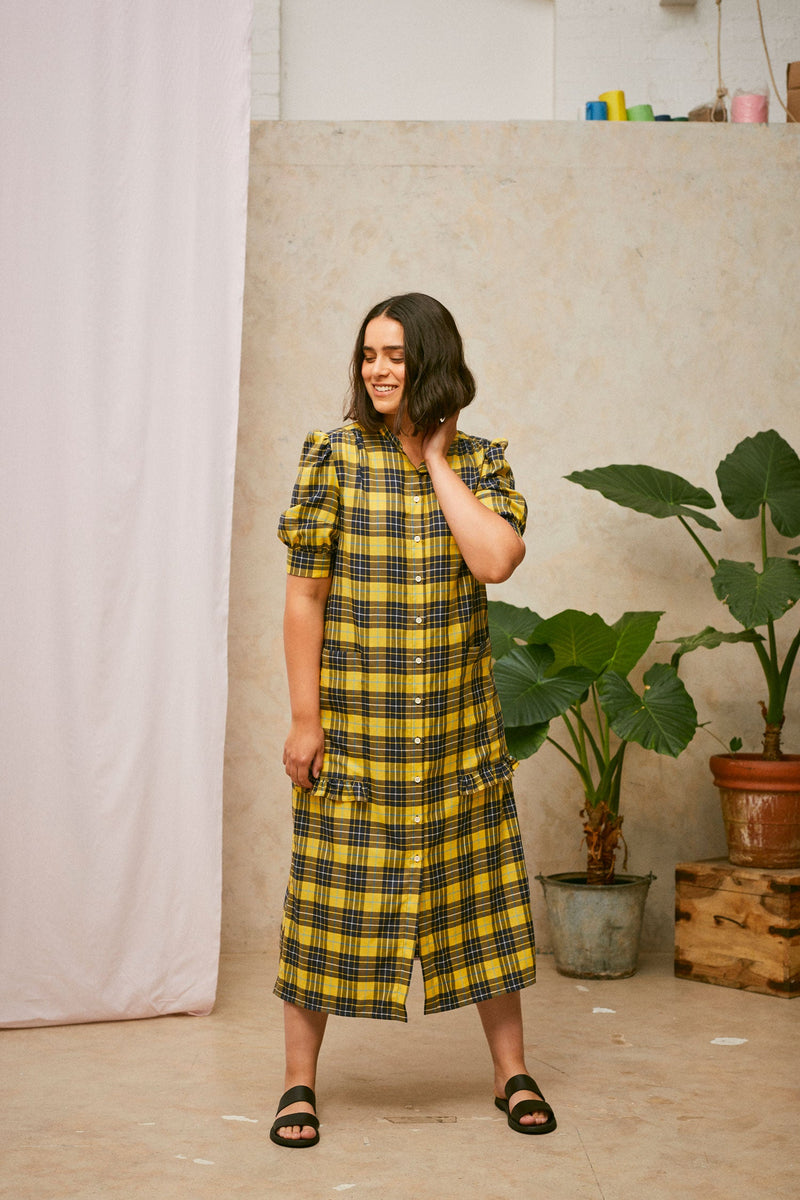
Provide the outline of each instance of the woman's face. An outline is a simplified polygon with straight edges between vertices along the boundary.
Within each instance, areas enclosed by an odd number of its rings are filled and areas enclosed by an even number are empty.
[[[379,316],[370,321],[365,330],[361,373],[368,394],[376,411],[386,420],[394,417],[399,409],[405,385],[404,332],[401,323],[385,316]]]

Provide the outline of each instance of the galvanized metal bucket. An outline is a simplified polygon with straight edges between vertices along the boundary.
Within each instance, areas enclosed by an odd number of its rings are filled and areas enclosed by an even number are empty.
[[[587,885],[585,873],[567,872],[548,876],[538,875],[546,901],[556,966],[559,973],[576,978],[612,979],[632,976],[637,968],[640,939],[647,893],[655,875],[640,876],[620,875],[609,885]]]

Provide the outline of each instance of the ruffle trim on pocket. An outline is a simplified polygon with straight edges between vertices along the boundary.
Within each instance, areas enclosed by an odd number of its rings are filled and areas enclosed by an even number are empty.
[[[459,795],[464,796],[482,791],[500,782],[510,781],[518,764],[516,759],[507,754],[498,760],[481,764],[472,771],[463,773],[458,776],[458,789]]]
[[[311,793],[317,800],[327,797],[334,801],[353,802],[369,802],[371,798],[371,786],[369,780],[335,775],[327,775],[319,777],[315,783]]]

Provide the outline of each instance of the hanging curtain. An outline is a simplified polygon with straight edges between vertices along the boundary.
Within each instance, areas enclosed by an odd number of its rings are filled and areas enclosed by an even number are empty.
[[[220,926],[221,798],[226,692],[226,627],[242,305],[248,157],[250,0],[3,0],[0,21],[0,810],[0,1025],[21,1026],[210,1011],[215,999]]]

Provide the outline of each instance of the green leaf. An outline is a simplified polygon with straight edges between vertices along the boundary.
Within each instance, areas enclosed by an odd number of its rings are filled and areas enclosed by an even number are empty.
[[[546,646],[529,645],[524,647],[516,646],[506,655],[495,663],[494,675],[506,726],[527,726],[545,723],[567,711],[570,706],[581,698],[594,680],[594,674],[581,668],[567,668],[554,678],[544,677],[552,660],[552,651]]]
[[[708,626],[697,634],[668,639],[668,642],[677,644],[680,648],[671,656],[671,664],[677,668],[679,660],[683,655],[700,648],[713,649],[725,643],[764,641],[763,636],[751,629],[747,629],[734,632],[723,632]]]
[[[800,563],[780,558],[768,558],[763,573],[756,572],[754,564],[721,559],[712,581],[715,594],[729,609],[733,617],[748,630],[778,618],[795,604],[800,597]]]
[[[533,631],[541,621],[540,617],[529,608],[516,606],[502,601],[490,601],[488,605],[490,638],[493,656],[498,659],[504,656],[521,641],[528,642]]]
[[[663,612],[640,611],[642,612],[627,612],[612,626],[619,633],[619,640],[609,668],[623,676],[627,676],[654,640],[657,627]]]
[[[608,673],[597,683],[601,703],[615,733],[624,741],[633,741],[647,749],[653,749],[658,753],[677,757],[691,741],[697,727],[697,714],[692,700],[673,667],[657,662],[643,676],[645,686],[643,695],[639,696],[629,682],[613,672]]]
[[[571,473],[565,478],[588,489],[598,491],[608,499],[624,507],[659,518],[678,516],[694,521],[702,527],[716,530],[720,528],[716,522],[695,509],[710,509],[716,506],[714,499],[705,489],[698,488],[676,474],[646,465],[613,464],[609,466]]]
[[[508,749],[512,756],[520,760],[532,756],[546,741],[550,724],[546,722],[541,724],[526,726],[513,726],[504,728]]]
[[[800,458],[790,445],[774,430],[768,430],[745,439],[718,465],[717,478],[723,502],[732,515],[740,519],[751,519],[757,517],[763,504],[768,505],[775,529],[784,536],[792,537],[800,533]]]
[[[614,655],[619,639],[618,633],[604,622],[598,614],[587,614],[576,610],[568,609],[540,623],[532,633],[531,643],[548,645],[552,648],[555,658],[548,674],[555,675],[567,667],[583,667],[592,673],[592,679],[600,674]]]

